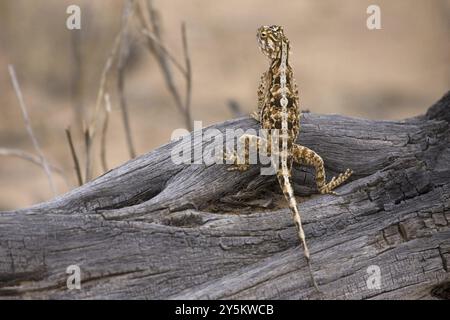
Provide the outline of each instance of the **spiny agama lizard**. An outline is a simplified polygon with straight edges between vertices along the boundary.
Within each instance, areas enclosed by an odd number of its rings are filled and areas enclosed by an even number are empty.
[[[243,156],[234,151],[225,153],[225,159],[230,160],[235,164],[229,170],[246,171],[249,167],[249,151],[251,147],[259,149],[265,148],[267,154],[271,156],[278,149],[279,164],[276,175],[284,195],[289,204],[293,219],[297,228],[299,237],[303,245],[304,255],[307,261],[309,270],[314,287],[319,291],[311,268],[310,255],[307,245],[296,200],[290,178],[293,163],[311,166],[315,167],[316,183],[320,194],[337,194],[332,190],[351,177],[352,171],[348,169],[337,177],[333,177],[330,182],[326,183],[326,177],[323,159],[311,149],[295,143],[300,129],[300,118],[298,90],[289,61],[290,44],[281,26],[261,26],[257,32],[257,38],[260,50],[269,58],[270,62],[269,70],[263,73],[258,90],[258,112],[251,115],[259,121],[262,129],[267,131],[266,137],[259,137],[255,135],[244,134],[238,140],[245,145]],[[276,139],[271,139],[276,131],[278,135]],[[278,144],[277,148],[273,147],[273,141]]]

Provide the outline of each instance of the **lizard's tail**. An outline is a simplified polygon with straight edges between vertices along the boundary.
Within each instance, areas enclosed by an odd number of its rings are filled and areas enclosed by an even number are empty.
[[[291,213],[298,232],[298,235],[302,243],[305,257],[307,261],[310,274],[313,284],[317,291],[321,292],[320,291],[314,277],[311,266],[310,259],[310,255],[308,247],[306,243],[305,235],[302,226],[301,218],[298,209],[291,182],[289,176],[279,172],[277,176],[279,183],[285,197],[288,202]]]

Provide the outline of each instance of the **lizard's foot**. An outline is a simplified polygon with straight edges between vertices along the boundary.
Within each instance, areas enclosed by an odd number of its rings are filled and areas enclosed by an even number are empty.
[[[226,170],[231,171],[238,171],[242,172],[247,170],[249,169],[249,165],[245,164],[235,164],[237,165],[233,165]]]
[[[226,162],[230,160],[231,161],[234,163],[236,163],[237,159],[238,159],[236,151],[232,150],[231,152],[227,147],[227,149],[223,156],[223,160]]]
[[[241,161],[236,151],[228,151],[228,149],[224,156],[224,159],[225,161],[230,160],[234,163],[228,168],[226,169],[229,171],[245,171],[249,169],[249,164],[242,163],[245,161]]]
[[[260,119],[258,112],[255,111],[251,113],[250,116],[252,118],[258,121],[259,123]]]
[[[337,193],[333,191],[331,191],[340,185],[344,182],[352,175],[353,171],[349,169],[348,169],[343,173],[339,174],[338,178],[334,177],[331,180],[331,181],[320,188],[319,191],[322,194],[330,194],[337,195]]]

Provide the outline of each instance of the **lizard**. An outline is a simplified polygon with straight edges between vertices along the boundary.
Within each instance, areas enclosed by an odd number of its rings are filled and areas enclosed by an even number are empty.
[[[349,169],[333,178],[327,183],[323,159],[314,151],[304,146],[296,144],[300,129],[300,118],[298,89],[290,62],[290,43],[284,32],[283,27],[277,25],[261,26],[257,31],[257,41],[263,54],[269,58],[270,64],[269,69],[263,73],[257,92],[258,96],[258,111],[251,114],[260,124],[261,128],[267,132],[265,138],[254,135],[244,134],[239,137],[239,142],[245,144],[244,155],[239,154],[235,151],[227,151],[224,155],[224,159],[231,161],[232,165],[228,170],[246,171],[249,167],[249,147],[264,148],[269,156],[276,152],[279,159],[279,164],[276,173],[277,179],[289,206],[303,250],[304,256],[307,262],[312,283],[316,290],[320,292],[313,273],[311,265],[310,253],[307,245],[299,211],[292,185],[291,176],[293,164],[313,166],[315,170],[315,178],[318,191],[322,194],[337,194],[332,190],[344,182],[352,175],[353,171]],[[278,144],[275,149],[274,141]],[[272,139],[276,133],[276,138]]]

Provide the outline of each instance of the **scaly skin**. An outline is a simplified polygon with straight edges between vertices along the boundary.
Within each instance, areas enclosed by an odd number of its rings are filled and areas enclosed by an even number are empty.
[[[299,99],[297,87],[289,61],[289,54],[290,44],[281,26],[263,26],[258,29],[257,38],[261,51],[270,59],[270,68],[262,75],[260,85],[258,89],[258,112],[251,115],[260,122],[261,126],[267,133],[267,139],[250,135],[244,135],[240,137],[240,141],[245,143],[245,153],[243,157],[233,152],[226,155],[226,159],[233,159],[235,165],[229,169],[243,171],[249,168],[248,158],[249,148],[255,145],[259,148],[265,148],[268,154],[277,155],[279,160],[279,166],[276,173],[280,186],[287,201],[302,244],[314,287],[320,291],[314,277],[311,266],[309,249],[308,248],[291,182],[292,163],[314,166],[316,175],[316,183],[320,194],[336,194],[332,190],[348,179],[353,172],[349,169],[327,183],[323,160],[320,156],[310,149],[295,143],[300,130],[300,122]],[[278,142],[278,148],[272,148],[273,140]]]

